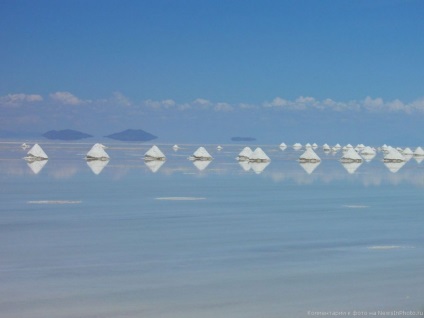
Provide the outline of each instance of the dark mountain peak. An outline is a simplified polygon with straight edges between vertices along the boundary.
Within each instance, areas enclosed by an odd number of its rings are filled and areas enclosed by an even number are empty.
[[[123,131],[106,136],[105,137],[117,140],[124,141],[149,141],[157,138],[157,136],[151,134],[141,129],[128,129]]]

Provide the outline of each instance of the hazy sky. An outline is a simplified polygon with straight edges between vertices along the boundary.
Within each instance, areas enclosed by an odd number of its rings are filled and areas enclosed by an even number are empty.
[[[307,1],[189,0],[114,1],[82,0],[2,0],[0,4],[0,111],[0,129],[16,131],[41,131],[72,128],[99,136],[128,128],[141,128],[170,141],[187,141],[224,142],[233,136],[253,136],[264,142],[344,142],[424,144],[422,133],[424,114],[424,1],[333,0]]]

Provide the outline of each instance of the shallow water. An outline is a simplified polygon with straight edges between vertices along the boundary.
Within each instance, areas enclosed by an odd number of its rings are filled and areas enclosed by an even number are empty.
[[[272,160],[267,167],[242,167],[234,159],[243,146],[225,145],[222,151],[215,151],[216,145],[206,145],[215,159],[201,171],[187,158],[199,145],[182,145],[183,149],[174,152],[169,145],[158,145],[168,157],[161,167],[146,165],[142,159],[148,145],[114,143],[106,150],[112,158],[106,165],[90,168],[83,158],[91,145],[83,143],[47,143],[42,145],[50,159],[44,165],[33,170],[22,158],[26,152],[19,148],[20,143],[0,143],[0,317],[309,317],[318,312],[362,311],[370,315],[375,311],[424,311],[424,233],[424,164],[411,159],[403,167],[385,167],[380,154],[369,163],[365,162],[355,170],[338,163],[341,154],[317,152],[323,161],[316,167],[302,167],[296,160],[302,152],[266,145],[262,147]]]

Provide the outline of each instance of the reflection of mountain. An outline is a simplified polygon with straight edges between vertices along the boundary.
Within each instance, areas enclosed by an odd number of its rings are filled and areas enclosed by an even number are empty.
[[[148,161],[145,161],[146,166],[154,173],[156,173],[162,166],[165,162],[164,160],[152,160]]]
[[[349,174],[353,174],[362,164],[362,162],[351,162],[347,163],[342,163],[343,167],[346,169]]]
[[[207,167],[211,162],[210,160],[194,160],[193,163],[196,168],[200,171],[202,171],[206,169]]]
[[[155,136],[145,131],[140,129],[136,130],[132,129],[127,129],[127,130],[109,135],[105,137],[109,138],[122,141],[149,141],[157,138],[157,136]]]
[[[93,173],[97,175],[101,173],[104,168],[106,167],[109,162],[109,160],[87,160],[87,164],[92,171]]]
[[[38,174],[44,167],[47,164],[48,160],[36,160],[32,161],[27,161],[27,164],[34,174]]]
[[[406,162],[384,162],[384,164],[392,173],[396,173],[397,172],[404,166]]]
[[[81,139],[93,137],[94,136],[79,131],[68,129],[64,130],[52,130],[45,133],[43,135],[45,138],[53,140],[79,140]]]
[[[299,163],[302,168],[309,174],[312,174],[315,169],[320,165],[320,161],[318,162],[301,162]]]

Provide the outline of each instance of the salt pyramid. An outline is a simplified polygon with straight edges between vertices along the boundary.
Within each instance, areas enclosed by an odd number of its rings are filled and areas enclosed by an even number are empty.
[[[176,151],[180,149],[180,147],[179,146],[175,144],[172,148],[175,152]]]
[[[410,148],[408,147],[404,149],[402,153],[404,155],[408,156],[412,156],[414,154]]]
[[[318,148],[318,146],[315,142],[314,144],[313,142],[312,147],[314,149]]]
[[[308,142],[305,146],[305,149],[312,148],[312,145],[309,143]]]
[[[88,160],[109,160],[109,155],[105,152],[104,147],[102,144],[96,143],[96,145],[95,143],[87,154],[85,159]]]
[[[384,156],[383,162],[404,162],[405,160],[405,159],[399,151],[392,147],[387,147],[387,150]]]
[[[352,148],[347,148],[346,152],[343,155],[340,160],[340,161],[345,163],[356,162],[362,162],[362,157]]]
[[[374,149],[369,146],[366,146],[366,148],[365,146],[361,152],[361,155],[376,155],[376,153]]]
[[[210,155],[204,147],[199,147],[193,154],[191,157],[188,158],[191,160],[199,160],[206,161],[211,160],[213,159],[211,155]]]
[[[321,161],[319,157],[314,151],[312,148],[307,148],[305,152],[299,157],[299,161],[302,162],[319,162]]]
[[[21,146],[21,148],[25,150],[26,149],[30,148],[30,147],[27,143],[23,143]]]
[[[299,143],[295,143],[293,146],[293,149],[298,150],[300,150],[302,147],[303,146]]]
[[[330,151],[331,149],[329,145],[325,143],[322,147],[324,151]]]
[[[45,153],[41,147],[37,144],[35,144],[28,152],[26,157],[24,159],[31,161],[40,160],[47,160],[48,158],[47,154]]]
[[[287,146],[284,142],[282,143],[281,143],[279,147],[283,150],[287,148]]]
[[[222,146],[218,145],[217,148],[218,151],[220,151],[224,148]]]
[[[333,148],[337,149],[341,149],[341,146],[338,142]]]
[[[253,152],[250,147],[245,147],[239,154],[237,158],[237,160],[242,161],[248,161]]]
[[[266,162],[270,161],[270,159],[263,150],[259,147],[252,152],[252,153],[250,157],[249,161],[254,162]]]
[[[164,161],[166,158],[162,151],[155,145],[154,145],[145,153],[144,158],[145,161],[150,161],[155,160],[160,161]]]
[[[417,147],[414,152],[414,154],[413,152],[414,156],[424,156],[424,151],[421,147]]]

